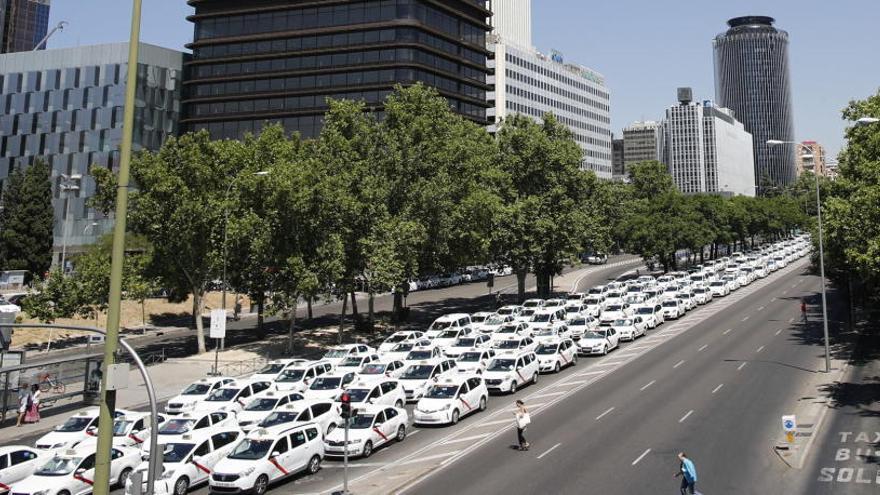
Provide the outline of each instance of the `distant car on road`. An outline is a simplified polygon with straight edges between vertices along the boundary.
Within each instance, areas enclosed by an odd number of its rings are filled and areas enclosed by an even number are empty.
[[[608,258],[607,254],[598,252],[587,256],[586,260],[588,264],[598,265],[607,263]]]

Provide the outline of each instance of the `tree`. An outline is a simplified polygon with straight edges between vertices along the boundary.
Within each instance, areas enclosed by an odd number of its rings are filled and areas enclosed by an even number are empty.
[[[2,197],[3,208],[0,212],[0,270],[28,270],[27,283],[34,277],[42,277],[49,269],[52,259],[54,212],[51,201],[52,197],[49,166],[43,160],[37,160],[24,170],[16,169],[9,175]]]
[[[55,269],[44,280],[37,280],[22,303],[22,310],[30,316],[39,320],[44,323],[52,323],[59,318],[71,318],[80,312],[84,306],[83,293],[77,281],[71,277],[65,277],[59,269]]]

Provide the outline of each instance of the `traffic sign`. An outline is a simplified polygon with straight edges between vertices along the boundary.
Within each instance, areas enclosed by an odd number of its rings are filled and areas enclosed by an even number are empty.
[[[211,309],[210,338],[221,339],[225,338],[226,332],[226,311],[223,309]]]
[[[795,415],[783,415],[782,418],[783,430],[786,432],[795,432],[797,428],[796,418]]]

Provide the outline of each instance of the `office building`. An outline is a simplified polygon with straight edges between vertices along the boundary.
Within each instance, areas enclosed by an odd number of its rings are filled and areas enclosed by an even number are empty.
[[[715,105],[707,99],[702,104],[680,99],[679,104],[669,107],[666,112],[666,119],[662,125],[664,145],[662,158],[680,191],[687,193],[715,193],[729,195],[754,195],[755,185],[752,136],[744,130],[743,124],[735,119],[733,111]]]
[[[0,54],[33,50],[46,35],[48,31],[50,0],[0,0]]]
[[[385,99],[397,84],[412,85],[420,82],[437,89],[456,113],[481,124],[486,124],[487,58],[486,39],[490,14],[484,3],[472,0],[434,1],[430,0],[364,1],[319,0],[306,3],[285,0],[211,1],[187,0],[196,13],[188,18],[194,23],[193,59],[187,63],[188,76],[185,86],[184,130],[207,129],[213,138],[238,138],[249,132],[258,132],[266,121],[282,123],[289,132],[297,131],[308,138],[320,132],[328,98],[361,100],[381,115]]]
[[[501,38],[505,44],[512,45],[527,49],[532,48],[531,17],[531,0],[489,0],[489,8],[493,14],[490,20],[493,29],[492,33]]]
[[[797,161],[796,172],[799,177],[805,170],[813,171],[813,166],[815,166],[815,172],[822,176],[827,176],[828,167],[826,161],[826,155],[824,147],[819,143],[815,141],[802,141],[803,147],[797,146],[796,152],[797,156]],[[804,155],[811,155],[806,157]]]
[[[627,172],[630,166],[636,163],[647,161],[660,161],[660,127],[659,123],[652,121],[636,122],[623,129],[624,151],[624,168]]]
[[[624,165],[624,139],[619,139],[615,138],[612,132],[612,180],[622,180],[626,179],[626,173]]]
[[[737,17],[728,21],[729,30],[717,36],[713,41],[715,72],[716,100],[719,105],[731,109],[753,137],[755,157],[755,179],[762,183],[769,181],[779,186],[785,186],[794,181],[796,175],[795,156],[795,146],[768,146],[765,141],[772,139],[793,142],[794,136],[788,52],[789,34],[785,31],[774,28],[774,18],[761,16]]]
[[[116,168],[119,164],[119,147],[121,143],[128,54],[128,43],[109,44],[0,55],[0,159],[0,181],[5,180],[14,167],[27,167],[37,159],[45,160],[52,167],[53,199],[55,211],[55,249],[59,254],[66,241],[69,251],[93,242],[101,235],[109,231],[111,222],[84,204],[96,189],[89,175],[92,167]],[[159,148],[167,136],[177,134],[182,80],[183,53],[142,43],[139,56],[137,105],[135,117],[134,150]]]

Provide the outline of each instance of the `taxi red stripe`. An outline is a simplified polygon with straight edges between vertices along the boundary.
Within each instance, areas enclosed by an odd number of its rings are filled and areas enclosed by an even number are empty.
[[[275,458],[269,458],[269,462],[271,463],[280,471],[285,475],[287,475],[288,471],[283,467],[279,464]]]
[[[374,431],[379,435],[381,436],[383,440],[388,441],[388,437],[383,433],[377,427],[373,427],[373,431]]]
[[[526,380],[517,369],[516,372],[517,374],[524,383]]]
[[[207,474],[211,474],[211,470],[209,469],[205,466],[201,464],[194,461],[192,461],[192,464],[198,469],[203,472]]]
[[[460,401],[468,408],[468,410],[474,409],[473,408],[463,397],[459,397]]]
[[[93,485],[94,483],[93,481],[86,478],[81,475],[76,474],[72,477],[75,479],[83,482],[89,485]]]
[[[138,444],[140,444],[144,442],[144,441],[135,435],[133,434],[129,434],[129,438],[136,442]]]
[[[11,488],[10,486],[3,483],[0,483],[0,489],[7,491],[11,490]]]

